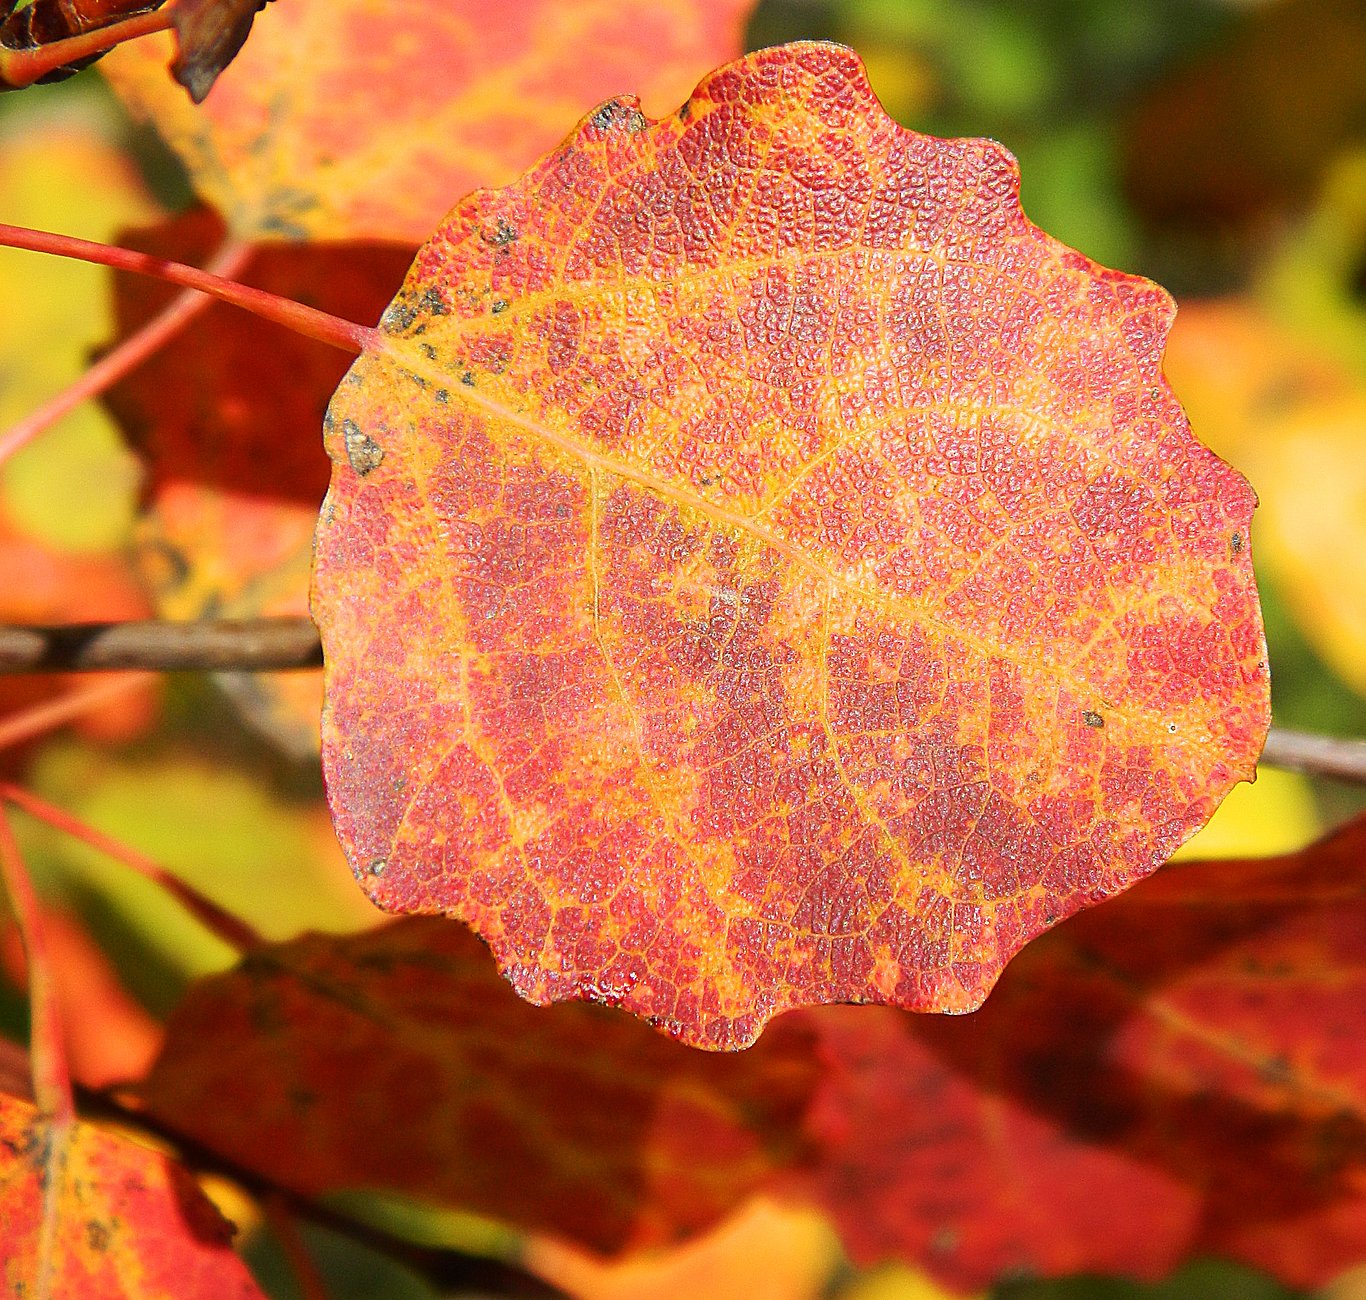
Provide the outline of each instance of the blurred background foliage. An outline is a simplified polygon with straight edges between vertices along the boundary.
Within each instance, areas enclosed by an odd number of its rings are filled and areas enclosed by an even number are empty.
[[[1278,724],[1344,735],[1366,734],[1366,3],[1352,0],[762,0],[747,32],[750,48],[798,38],[833,38],[857,48],[886,107],[901,123],[935,135],[991,135],[1020,158],[1024,209],[1036,223],[1098,261],[1160,280],[1181,304],[1167,370],[1199,437],[1246,472],[1263,497],[1252,542],[1262,584]],[[0,750],[0,770],[167,864],[274,937],[309,928],[354,929],[378,918],[351,883],[321,810],[317,772],[247,727],[207,680],[180,678],[133,684],[58,738]],[[14,555],[0,609],[6,621],[137,616],[146,605],[120,565],[137,509],[139,468],[101,407],[89,403],[0,469],[0,538]],[[7,219],[100,239],[192,200],[184,174],[151,134],[129,123],[93,73],[0,100],[0,184]],[[543,1270],[588,1295],[656,1295],[706,1294],[787,1299],[918,1300],[943,1293],[901,1267],[859,1273],[843,1263],[827,1224],[767,1207],[672,1256],[616,1273],[566,1252],[493,1233],[481,1250],[541,1253]],[[226,964],[229,954],[151,889],[77,844],[23,819],[24,853],[47,896],[81,915],[141,1011],[163,1016],[191,977]],[[0,430],[69,382],[111,333],[104,272],[79,264],[0,253],[0,289],[23,310],[0,313]],[[1234,794],[1185,856],[1236,856],[1289,851],[1366,805],[1359,790],[1271,771]],[[1263,1278],[1210,1261],[1155,1287],[1094,1278],[1001,1284],[999,1300],[1182,1300],[1211,1296],[1264,1300],[1289,1294]],[[347,1242],[318,1233],[309,1235],[335,1296],[426,1294],[420,1284]],[[274,1295],[292,1296],[294,1284],[267,1232],[252,1235],[251,1258]],[[26,1031],[25,1001],[10,983],[0,990],[0,1029],[16,1036]],[[31,702],[24,683],[2,683],[0,719]],[[480,1232],[466,1224],[447,1233],[469,1245]],[[1334,1295],[1366,1295],[1349,1277]]]

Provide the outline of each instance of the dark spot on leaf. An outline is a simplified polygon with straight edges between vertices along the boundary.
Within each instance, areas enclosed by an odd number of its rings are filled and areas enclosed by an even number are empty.
[[[467,370],[462,373],[460,377],[460,382],[464,385],[470,387],[474,387],[476,383],[475,377],[473,373]]]
[[[380,465],[384,458],[384,450],[377,442],[362,430],[352,421],[348,419],[344,423],[344,438],[348,460],[353,470],[360,476],[364,477]]]
[[[110,1240],[110,1232],[105,1224],[92,1220],[86,1222],[86,1235],[88,1248],[95,1253],[103,1253],[108,1249]]]
[[[1286,1087],[1294,1082],[1294,1074],[1289,1059],[1283,1055],[1276,1055],[1262,1062],[1258,1068],[1258,1074],[1262,1081],[1272,1086]]]
[[[617,100],[609,100],[598,108],[591,117],[591,124],[598,129],[604,131],[610,130],[621,107]]]
[[[388,866],[388,862],[387,858],[381,857],[377,857],[370,862],[368,868],[370,875],[377,877],[383,875]]]
[[[1103,718],[1100,714],[1093,711],[1088,710],[1082,712],[1082,720],[1087,727],[1094,728],[1103,728],[1105,724]]]
[[[681,122],[686,122],[690,119],[692,112],[690,102],[686,102],[678,109],[677,116]]]
[[[648,125],[648,121],[643,113],[638,109],[632,109],[627,116],[626,121],[627,130],[632,134],[637,134],[645,130]]]
[[[417,317],[416,309],[409,303],[400,301],[394,301],[385,313],[385,323],[396,327],[401,330],[407,330],[413,325]]]
[[[449,314],[449,309],[441,295],[436,289],[430,288],[425,291],[420,300],[421,306],[431,314],[441,316]]]
[[[492,232],[486,232],[483,236],[486,242],[496,247],[503,248],[518,239],[520,233],[506,219],[499,215]]]
[[[507,309],[510,304],[505,300],[500,298],[494,300],[490,307],[493,314],[499,314]]]
[[[445,405],[449,400],[449,393],[447,389],[443,388],[438,388],[435,393],[437,401]]]
[[[437,355],[436,349],[432,345],[425,343],[421,343],[420,348],[424,355],[430,360],[435,360]]]
[[[1240,532],[1236,532],[1231,536],[1230,546],[1231,552],[1236,555],[1241,551],[1243,544],[1243,539]]]

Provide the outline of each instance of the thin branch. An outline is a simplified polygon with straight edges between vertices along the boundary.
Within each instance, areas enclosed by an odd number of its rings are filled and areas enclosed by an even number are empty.
[[[251,620],[177,623],[155,621],[47,626],[0,627],[0,675],[140,669],[152,671],[267,671],[318,668],[323,662],[316,627],[304,617],[278,617]],[[1264,764],[1356,784],[1366,784],[1366,741],[1339,738],[1272,727],[1260,760]]]
[[[11,784],[0,784],[0,800],[5,800],[58,830],[86,844],[161,887],[214,935],[241,954],[261,948],[264,941],[249,924],[205,896],[173,872],[141,853],[22,788]]]
[[[0,434],[0,464],[84,402],[98,396],[141,364],[213,303],[216,299],[197,290],[187,289],[178,295],[159,313],[90,366],[76,381]],[[233,278],[241,271],[255,250],[250,244],[230,241],[223,244],[204,268],[207,273]]]
[[[294,331],[354,355],[383,348],[385,336],[377,329],[353,322],[260,289],[251,287],[195,267],[119,247],[0,222],[0,246],[72,258],[162,280],[201,291]]]
[[[1273,727],[1267,739],[1260,761],[1268,765],[1318,776],[1330,777],[1347,783],[1366,784],[1366,741],[1327,736],[1318,734]]]
[[[61,726],[136,688],[144,686],[153,680],[148,674],[134,672],[105,679],[82,683],[78,688],[0,718],[0,750],[13,746]]]
[[[323,662],[317,630],[309,619],[284,617],[234,621],[188,622],[137,621],[0,628],[0,674],[27,674],[53,672],[91,672],[136,669],[160,671],[268,671],[318,668]]]

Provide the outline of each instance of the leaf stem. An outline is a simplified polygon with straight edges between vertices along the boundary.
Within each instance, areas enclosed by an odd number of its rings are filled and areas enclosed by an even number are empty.
[[[262,1198],[261,1206],[267,1221],[294,1274],[298,1289],[304,1300],[329,1300],[329,1295],[321,1273],[299,1229],[297,1218],[289,1204],[275,1191]]]
[[[264,940],[251,926],[202,894],[192,886],[145,855],[85,823],[78,818],[16,785],[0,783],[0,797],[34,817],[86,844],[160,886],[212,933],[240,953],[250,952],[263,946]]]
[[[99,55],[126,41],[171,28],[174,20],[170,11],[162,10],[136,15],[102,27],[31,48],[19,49],[0,47],[0,90],[19,90],[68,65]]]
[[[39,1110],[58,1126],[68,1125],[74,1120],[75,1110],[62,1030],[59,999],[43,935],[39,903],[6,815],[0,809],[0,877],[9,898],[27,960],[31,1019],[31,1062],[34,1097]]]
[[[154,317],[95,362],[74,382],[0,435],[0,464],[84,402],[101,394],[145,361],[212,304],[216,299],[199,290],[186,289]],[[226,278],[236,277],[256,250],[250,243],[230,241],[223,244],[204,269],[206,273]]]
[[[61,726],[113,699],[149,682],[148,674],[133,672],[79,685],[77,689],[12,713],[0,720],[0,750],[8,748]]]
[[[81,260],[159,279],[203,292],[298,333],[355,355],[380,349],[384,337],[379,330],[352,322],[280,296],[195,267],[127,249],[54,233],[0,223],[0,245]]]

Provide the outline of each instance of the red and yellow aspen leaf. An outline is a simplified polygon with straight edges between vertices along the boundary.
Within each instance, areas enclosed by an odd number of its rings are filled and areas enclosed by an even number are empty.
[[[462,916],[487,940],[520,994],[538,1003],[587,996],[619,1003],[697,1046],[742,1047],[781,1009],[826,1001],[883,1001],[920,1010],[972,1010],[1019,947],[1060,918],[1119,891],[1163,862],[1253,767],[1268,721],[1265,651],[1248,547],[1252,489],[1195,440],[1160,371],[1171,300],[1151,283],[1097,267],[1032,226],[1019,210],[1015,161],[994,142],[934,140],[900,128],[880,110],[851,51],[800,43],[751,55],[711,75],[676,116],[651,124],[631,101],[609,101],[515,186],[466,199],[426,246],[383,322],[384,344],[353,367],[328,411],[333,480],[318,532],[314,606],[329,665],[323,755],[336,824],[354,870],[381,907]]]
[[[193,105],[165,72],[174,44],[169,34],[124,45],[100,65],[116,90],[133,111],[151,119],[188,166],[202,196],[223,212],[237,238],[375,238],[414,243],[427,237],[455,198],[477,187],[506,183],[560,139],[590,104],[631,87],[660,108],[679,102],[707,69],[740,51],[742,27],[755,0],[529,0],[495,4],[470,0],[289,0],[257,15],[249,40],[202,106]]]
[[[232,1229],[199,1189],[189,1174],[165,1155],[80,1122],[58,1134],[30,1103],[0,1094],[0,1276],[9,1295],[39,1297],[45,1192],[49,1179],[57,1178],[47,1271],[48,1295],[98,1300],[264,1300],[243,1263],[231,1248]]]

